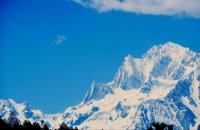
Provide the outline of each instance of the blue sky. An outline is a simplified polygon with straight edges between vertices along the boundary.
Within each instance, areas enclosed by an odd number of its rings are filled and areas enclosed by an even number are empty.
[[[176,42],[182,45],[190,48],[195,51],[200,52],[200,19],[196,17],[171,15],[170,16],[146,14],[140,14],[132,12],[116,11],[112,11],[100,12],[95,9],[88,8],[69,0],[1,0],[0,8],[1,10],[0,36],[1,40],[0,52],[0,70],[1,74],[0,81],[0,97],[5,99],[12,98],[19,102],[27,101],[37,108],[47,113],[63,112],[66,107],[78,104],[81,101],[92,81],[107,82],[111,80],[122,62],[124,57],[130,54],[135,57],[139,57],[148,49],[154,45],[163,43],[169,41]]]

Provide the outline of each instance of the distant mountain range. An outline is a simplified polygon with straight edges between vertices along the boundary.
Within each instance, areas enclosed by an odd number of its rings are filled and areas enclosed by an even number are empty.
[[[25,120],[36,121],[40,122],[42,120],[48,123],[49,127],[53,128],[57,128],[63,121],[70,126],[76,126],[80,129],[129,129],[146,130],[152,122],[161,122],[174,125],[174,130],[192,130],[200,127],[200,54],[192,51],[177,44],[168,41],[167,43],[153,47],[149,50],[140,58],[135,58],[129,55],[125,59],[112,81],[108,83],[103,83],[93,82],[85,97],[79,105],[67,108],[63,113],[53,114],[45,114],[38,110],[32,109],[28,103],[16,103],[13,99],[6,100],[0,99],[0,116],[5,120],[9,121],[11,115],[16,117],[21,123]]]

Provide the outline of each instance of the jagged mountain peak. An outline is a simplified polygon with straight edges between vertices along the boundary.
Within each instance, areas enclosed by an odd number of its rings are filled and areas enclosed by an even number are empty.
[[[152,122],[161,122],[173,124],[175,130],[190,129],[195,129],[200,128],[200,70],[200,54],[192,51],[175,43],[169,42],[161,45],[157,45],[148,50],[141,58],[135,58],[130,55],[124,58],[124,60],[111,82],[107,83],[92,82],[92,83],[84,99],[79,105],[67,108],[64,113],[58,114],[44,114],[40,111],[34,110],[32,108],[18,109],[23,108],[18,106],[30,106],[25,104],[18,104],[13,100],[0,100],[0,114],[4,119],[8,119],[10,111],[16,112],[17,117],[22,121],[26,119],[34,121],[44,120],[52,127],[56,128],[64,121],[70,126],[77,126],[80,130],[91,129],[135,129],[142,130],[147,129]]]
[[[186,52],[191,50],[190,49],[186,47],[184,47],[176,43],[172,42],[165,42],[167,43],[156,45],[155,45],[151,48],[148,50],[147,51],[141,58],[137,58],[139,59],[143,59],[149,56],[159,56],[161,57],[165,55],[169,55],[173,57],[177,57],[178,54],[178,56],[182,55],[182,56],[188,53]],[[136,58],[135,58],[129,54],[124,58],[125,63],[126,62],[134,59],[138,59]],[[154,58],[156,57],[151,57]]]
[[[137,68],[139,69],[141,63],[141,59],[137,59],[133,57],[130,55],[128,55],[128,56],[124,58],[124,62],[123,62],[121,67],[122,71],[124,71],[126,75],[130,77],[133,73],[134,70],[132,69]]]
[[[146,52],[150,52],[154,53],[161,52],[165,52],[163,51],[168,52],[174,52],[174,50],[177,54],[177,51],[182,51],[189,50],[189,48],[184,47],[176,43],[172,42],[165,42],[167,43],[156,45],[155,45]]]
[[[167,49],[169,51],[172,49],[186,49],[186,48],[177,43],[169,41],[167,42],[166,42],[163,44],[156,45],[154,46],[158,48]]]
[[[164,58],[169,59],[173,62],[181,62],[181,60],[191,53],[194,53],[188,49],[190,48],[188,48],[184,47],[178,44],[171,42],[166,42],[166,43],[158,45],[156,45],[151,48],[140,58],[136,58],[132,56],[129,53],[124,59],[124,61],[122,65],[127,72],[131,72],[133,68],[142,69],[142,65],[148,65],[144,62],[154,63],[154,64],[160,60],[160,59]]]
[[[110,83],[106,84],[104,84],[93,81],[87,93],[82,102],[83,104],[88,102],[92,100],[98,100],[104,98],[104,96],[108,94],[113,92],[112,88],[110,86],[111,84]]]
[[[147,87],[150,91],[151,90],[151,86],[154,86],[161,83],[156,79],[158,79],[177,80],[182,78],[190,74],[192,71],[197,70],[197,67],[200,66],[199,61],[200,61],[200,57],[197,55],[198,53],[193,52],[188,49],[177,44],[172,42],[167,42],[167,43],[159,45],[157,45],[148,50],[141,58],[134,58],[133,56],[129,55],[125,57],[123,62],[121,66],[119,68],[112,81],[108,83],[104,84],[100,83],[92,83],[92,84],[86,95],[83,102],[87,102],[93,100],[99,100],[103,98],[108,94],[114,93],[113,92],[116,87],[117,88],[121,88],[125,90],[145,88],[146,89]],[[195,60],[194,57],[198,57]],[[193,64],[192,68],[191,64]],[[194,67],[195,64],[196,67]]]
[[[162,58],[163,57],[169,57],[174,61],[179,61],[183,59],[185,55],[188,55],[189,49],[182,46],[178,44],[171,42],[167,42],[164,44],[156,45],[154,46],[145,53],[142,58],[144,59],[148,59],[156,61]]]

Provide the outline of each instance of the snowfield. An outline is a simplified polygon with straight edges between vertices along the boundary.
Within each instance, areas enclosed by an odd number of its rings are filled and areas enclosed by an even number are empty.
[[[103,83],[93,82],[81,103],[76,106],[67,108],[63,113],[53,114],[44,114],[39,110],[32,109],[30,105],[26,103],[19,104],[12,100],[0,100],[0,116],[9,122],[10,113],[14,113],[17,119],[21,122],[25,120],[36,121],[40,122],[42,120],[48,123],[50,128],[57,128],[63,121],[70,126],[77,126],[78,128],[83,130],[88,129],[129,129],[146,130],[152,122],[163,122],[169,124],[173,124],[175,130],[192,130],[200,127],[200,54],[183,47],[175,43],[167,42],[167,43],[153,47],[149,50],[140,58],[135,58],[129,55],[124,60],[118,71],[111,82],[107,83]]]

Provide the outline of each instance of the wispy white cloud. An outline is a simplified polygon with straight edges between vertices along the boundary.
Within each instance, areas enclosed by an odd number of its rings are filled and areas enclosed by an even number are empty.
[[[56,44],[61,45],[59,44],[63,44],[66,39],[66,37],[64,35],[58,34],[57,33],[56,38],[53,43]]]
[[[136,13],[141,14],[162,15],[169,15],[169,16],[173,15],[184,16],[188,16],[198,18],[200,18],[200,0],[72,0],[80,4],[85,7],[88,7],[96,9],[100,12],[105,12],[113,10],[119,10],[123,11]]]

